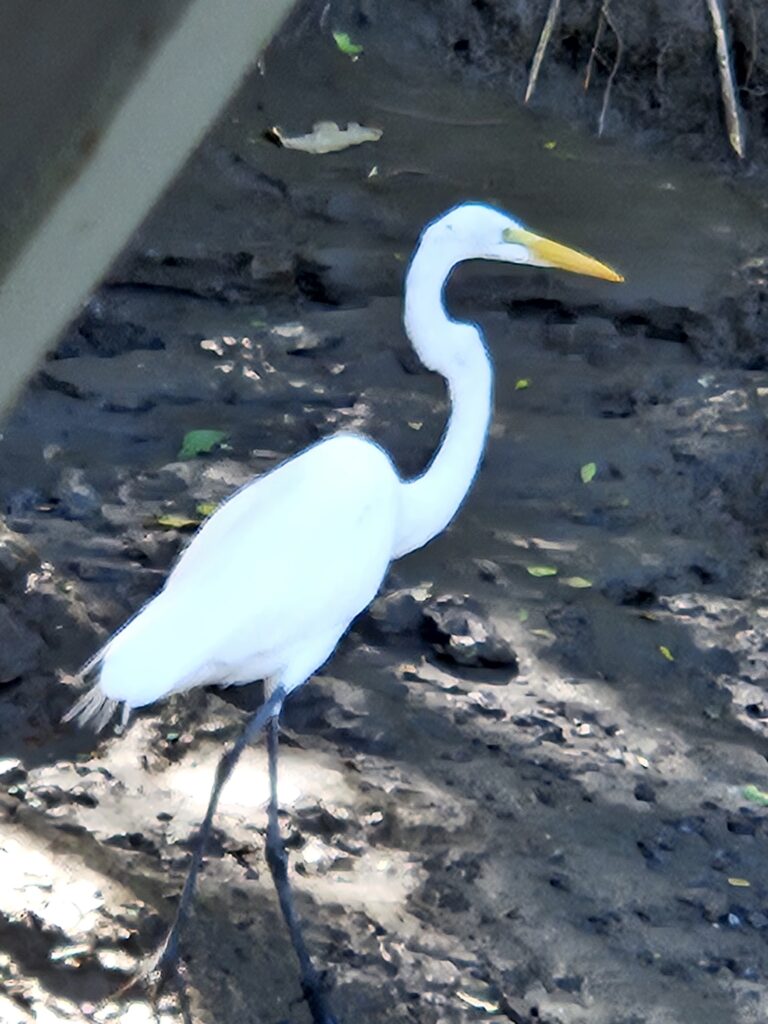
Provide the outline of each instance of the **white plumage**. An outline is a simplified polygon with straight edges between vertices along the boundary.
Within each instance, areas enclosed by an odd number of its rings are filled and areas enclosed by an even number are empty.
[[[287,693],[307,680],[329,657],[352,620],[374,597],[392,560],[426,543],[450,522],[471,485],[482,454],[492,408],[492,367],[478,328],[450,319],[443,304],[443,287],[453,267],[462,260],[478,258],[568,269],[616,281],[620,275],[590,258],[533,234],[507,214],[484,204],[468,203],[452,209],[425,228],[409,268],[406,284],[405,327],[421,361],[447,379],[453,409],[443,440],[427,470],[413,481],[402,481],[387,454],[370,439],[343,433],[320,442],[239,490],[205,522],[177,563],[162,590],[106,644],[85,668],[97,674],[97,683],[68,714],[103,724],[119,702],[130,708],[146,705],[172,692],[210,683],[241,684],[264,678]]]

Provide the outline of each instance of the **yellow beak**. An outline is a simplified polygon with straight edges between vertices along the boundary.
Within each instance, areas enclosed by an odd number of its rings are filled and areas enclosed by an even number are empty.
[[[503,232],[504,241],[523,245],[527,247],[534,257],[531,262],[535,265],[562,269],[615,282],[624,282],[624,277],[610,267],[583,253],[524,229],[506,228]]]

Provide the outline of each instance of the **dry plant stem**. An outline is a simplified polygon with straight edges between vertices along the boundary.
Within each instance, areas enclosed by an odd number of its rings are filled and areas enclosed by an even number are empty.
[[[560,8],[561,0],[551,0],[546,20],[534,54],[524,99],[526,105],[534,93],[543,58],[551,36]]]
[[[585,92],[589,89],[591,80],[592,72],[595,60],[598,54],[598,50],[602,37],[606,23],[603,11],[601,10],[586,70],[583,88]]]
[[[609,6],[610,0],[604,0],[601,10],[601,17],[614,34],[616,41],[616,56],[606,84],[598,127],[598,137],[602,136],[604,129],[612,87],[622,58],[624,45],[623,41],[609,12]]]
[[[733,71],[728,42],[727,31],[721,0],[706,0],[712,21],[716,44],[717,57],[728,138],[731,146],[739,157],[743,158],[745,154],[744,136],[736,93]]]

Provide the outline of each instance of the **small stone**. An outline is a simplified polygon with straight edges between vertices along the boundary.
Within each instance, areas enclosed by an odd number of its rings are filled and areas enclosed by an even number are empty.
[[[517,658],[509,640],[501,636],[493,623],[484,616],[478,606],[465,597],[445,595],[432,602],[423,609],[423,635],[439,654],[461,665],[472,666],[508,666],[517,672]]]
[[[638,783],[635,787],[634,792],[635,799],[643,802],[654,803],[656,799],[655,789],[647,782],[643,781]]]
[[[60,509],[66,518],[76,520],[87,518],[100,510],[101,501],[95,489],[86,481],[84,471],[77,468],[68,468],[63,471],[59,484]]]
[[[387,634],[407,634],[417,633],[421,625],[423,615],[422,606],[431,594],[428,586],[409,588],[402,588],[383,595],[375,600],[370,607],[368,614],[380,632]]]
[[[504,577],[503,571],[498,564],[491,560],[482,558],[473,560],[477,569],[479,578],[484,581],[496,584],[500,583]]]
[[[0,760],[0,783],[7,785],[13,785],[25,781],[27,777],[27,772],[19,759],[13,758],[4,758]]]
[[[327,872],[339,858],[339,852],[316,837],[310,837],[301,849],[301,858],[306,866],[321,874]]]
[[[105,970],[118,972],[128,974],[134,970],[136,966],[135,958],[125,951],[117,949],[101,949],[96,952],[96,957],[99,963]]]

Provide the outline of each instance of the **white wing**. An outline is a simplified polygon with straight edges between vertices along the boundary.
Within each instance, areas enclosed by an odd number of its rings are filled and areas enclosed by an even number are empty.
[[[387,455],[372,442],[354,435],[338,435],[318,444],[239,490],[204,524],[171,573],[163,590],[109,642],[104,650],[98,687],[103,697],[137,706],[149,703],[167,693],[208,682],[242,682],[283,674],[289,685],[298,685],[325,660],[350,622],[375,596],[391,559],[398,508],[400,481]]]

